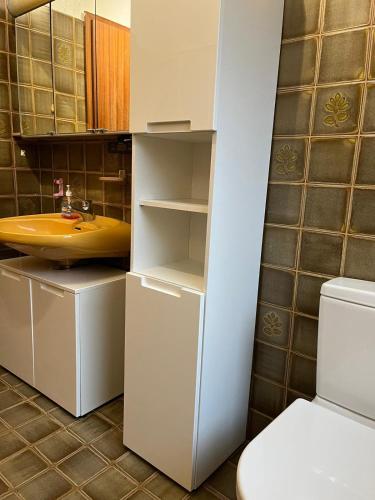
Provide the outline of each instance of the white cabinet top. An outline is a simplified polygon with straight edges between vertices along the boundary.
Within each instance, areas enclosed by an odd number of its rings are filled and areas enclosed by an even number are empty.
[[[118,269],[100,265],[83,265],[64,270],[54,269],[52,262],[45,260],[32,257],[19,257],[19,258],[0,260],[0,269],[13,273],[19,274],[76,294],[80,293],[86,289],[96,287],[118,280],[125,279],[126,272]]]

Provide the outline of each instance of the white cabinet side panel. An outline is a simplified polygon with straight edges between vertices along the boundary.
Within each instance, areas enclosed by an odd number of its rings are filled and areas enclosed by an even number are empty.
[[[204,294],[164,283],[160,281],[128,273],[127,281],[125,356],[125,405],[124,444],[188,489],[192,489],[195,463],[196,434],[200,372],[200,361],[204,307]]]
[[[119,395],[123,393],[123,383],[125,319],[125,279],[91,290],[83,291],[80,295],[80,302],[79,321],[80,325],[79,336],[81,367],[81,414],[83,415]]]
[[[79,371],[76,337],[76,331],[77,327],[76,314],[78,307],[79,296],[33,280],[32,285],[33,308],[34,344],[34,357],[35,387],[41,392],[76,416],[80,416],[79,399],[79,379],[77,375]]]
[[[130,129],[132,133],[154,131],[197,130],[210,130],[214,128],[214,104],[220,0],[137,0],[132,4],[131,23],[131,100]]]
[[[263,227],[277,79],[283,9],[283,0],[238,0],[234,8],[232,0],[222,0],[217,98],[217,138],[210,199],[212,204],[208,222],[209,228],[207,286],[198,441],[198,452],[196,486],[208,477],[245,439],[249,394],[250,379]]]
[[[32,335],[31,312],[30,280],[17,274],[8,271],[4,269],[0,269],[0,365],[10,371],[29,384],[33,385],[33,340]]]

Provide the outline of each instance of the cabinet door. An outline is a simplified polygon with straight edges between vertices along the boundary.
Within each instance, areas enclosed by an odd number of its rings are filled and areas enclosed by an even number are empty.
[[[93,86],[95,79],[95,67],[92,63],[92,56],[94,51],[95,29],[95,22],[86,24],[86,15],[91,19],[95,16],[96,1],[92,0],[79,1],[75,0],[54,0],[51,4],[53,59],[54,90],[56,129],[57,134],[86,133],[88,129],[93,128],[92,103],[95,96]]]
[[[0,364],[13,373],[33,386],[33,347],[30,290],[30,280],[1,268],[0,275]]]
[[[125,404],[124,441],[127,446],[186,488],[192,489],[196,442],[196,430],[198,414],[198,400],[200,381],[200,364],[204,307],[204,294],[172,285],[156,280],[129,273],[127,279],[125,350]]]
[[[79,393],[77,388],[79,381],[79,369],[77,360],[76,309],[76,296],[72,294],[51,286],[36,282],[32,282],[33,306],[34,342],[35,387],[44,394],[70,412],[75,415],[79,415]]]
[[[97,114],[97,128],[112,132],[129,130],[129,103],[130,81],[130,28],[119,23],[116,17],[116,22],[110,19],[96,15],[95,25],[96,33],[95,43],[96,65],[96,92]],[[119,18],[123,9],[119,9]],[[108,4],[108,2],[101,2],[100,5],[104,4]],[[104,7],[102,12],[105,13]]]
[[[138,0],[132,3],[131,78],[131,97],[130,128],[131,132],[162,132],[200,130],[214,130],[214,105],[220,7],[220,0],[202,0],[195,2],[188,0]]]
[[[23,136],[46,135],[55,134],[54,97],[53,89],[52,50],[50,4],[32,10],[29,14],[15,18],[15,26],[17,57],[18,88],[18,96],[12,92],[13,105],[18,99],[20,115],[20,131]]]

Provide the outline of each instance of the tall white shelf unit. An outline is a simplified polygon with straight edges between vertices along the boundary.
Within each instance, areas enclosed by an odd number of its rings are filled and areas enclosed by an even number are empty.
[[[282,23],[283,0],[132,0],[131,107],[130,119],[133,136],[132,249],[131,271],[127,276],[125,355],[125,405],[124,444],[189,490],[195,489],[245,440],[261,248]]]

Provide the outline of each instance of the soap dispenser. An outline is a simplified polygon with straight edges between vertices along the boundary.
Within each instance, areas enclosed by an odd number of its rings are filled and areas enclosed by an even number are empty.
[[[65,195],[62,202],[61,210],[61,214],[63,218],[70,219],[76,219],[80,217],[80,215],[74,212],[71,205],[73,194],[70,188],[70,185],[65,186],[67,187]]]

